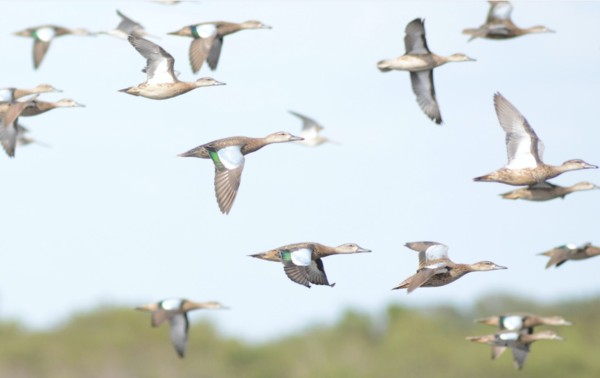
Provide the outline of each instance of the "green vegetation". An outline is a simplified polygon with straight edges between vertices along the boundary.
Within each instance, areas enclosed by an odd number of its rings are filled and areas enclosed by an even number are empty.
[[[182,360],[177,357],[170,344],[167,327],[151,329],[147,318],[129,309],[102,309],[75,317],[62,327],[46,332],[30,332],[13,322],[0,323],[0,377],[25,378],[55,377],[59,378],[84,377],[136,378],[141,377],[344,377],[504,377],[509,376],[530,377],[600,377],[599,347],[600,343],[600,299],[543,305],[512,297],[494,296],[479,301],[473,308],[463,311],[448,307],[418,309],[390,306],[382,314],[372,317],[349,310],[335,325],[314,327],[295,335],[256,345],[220,336],[209,322],[200,322],[191,326],[186,358]],[[524,311],[546,315],[560,315],[576,324],[570,327],[553,327],[566,341],[540,341],[534,345],[523,371],[515,371],[509,350],[498,361],[490,361],[490,347],[466,341],[465,336],[492,333],[495,328],[471,322],[475,318],[509,311]]]

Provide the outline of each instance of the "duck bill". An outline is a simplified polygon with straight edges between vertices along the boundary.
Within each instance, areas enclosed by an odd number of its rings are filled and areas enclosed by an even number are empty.
[[[507,267],[498,265],[495,265],[494,270],[501,270],[508,269]]]
[[[372,250],[360,247],[359,248],[357,251],[359,253],[368,253],[372,252]]]
[[[305,139],[303,137],[293,136],[290,139],[290,141],[301,141]]]
[[[216,82],[212,85],[216,86],[225,85],[227,84],[225,82],[215,81]]]

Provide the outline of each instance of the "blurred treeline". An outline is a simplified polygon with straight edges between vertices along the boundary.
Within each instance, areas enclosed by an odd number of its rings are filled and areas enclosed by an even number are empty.
[[[507,296],[491,296],[479,301],[471,308],[440,307],[415,309],[393,305],[373,317],[356,311],[347,311],[336,324],[329,326],[314,326],[296,334],[259,344],[255,344],[220,335],[212,324],[198,321],[191,326],[186,359],[179,359],[170,345],[167,327],[150,329],[148,316],[127,308],[104,308],[76,316],[59,328],[44,332],[28,331],[16,323],[4,322],[0,324],[0,377],[21,378],[35,377],[80,378],[105,377],[109,378],[164,377],[338,377],[342,378],[361,377],[600,377],[600,299],[556,303],[549,305],[536,304],[531,301]],[[514,370],[510,350],[497,361],[490,361],[490,347],[466,341],[465,336],[493,333],[493,327],[473,323],[472,319],[510,311],[522,311],[545,315],[560,315],[575,323],[572,327],[553,327],[566,341],[541,341],[534,344],[523,371]]]

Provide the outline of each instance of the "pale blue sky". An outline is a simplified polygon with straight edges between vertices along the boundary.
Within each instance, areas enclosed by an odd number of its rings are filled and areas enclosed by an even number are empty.
[[[65,91],[39,96],[51,101],[66,97],[85,104],[86,108],[58,109],[40,116],[20,119],[36,138],[52,146],[18,148],[15,160],[0,156],[4,202],[0,226],[2,233],[0,276],[0,319],[17,319],[32,327],[49,327],[76,313],[104,304],[132,306],[169,297],[222,301],[231,311],[195,312],[190,318],[211,318],[225,333],[261,341],[316,323],[332,321],[347,307],[374,313],[391,303],[414,306],[442,303],[468,304],[489,293],[504,291],[539,300],[574,299],[597,295],[600,259],[568,263],[558,269],[544,270],[546,259],[535,254],[564,243],[599,242],[599,191],[576,193],[562,200],[540,203],[502,200],[498,195],[514,188],[500,184],[472,182],[472,178],[499,168],[506,163],[504,136],[493,109],[492,94],[498,90],[526,116],[546,146],[545,161],[554,165],[575,157],[600,165],[597,118],[600,56],[600,2],[514,2],[513,19],[518,26],[546,25],[558,32],[502,41],[476,40],[468,43],[461,29],[482,24],[488,9],[487,1],[431,2],[207,1],[167,6],[144,1],[0,2],[2,61],[1,86],[30,87],[47,82]],[[227,86],[200,89],[170,100],[154,101],[117,92],[145,80],[143,58],[125,41],[108,36],[87,37],[67,36],[55,40],[39,70],[33,70],[31,59],[32,40],[11,35],[15,31],[47,23],[99,31],[114,28],[119,20],[116,9],[142,24],[173,57],[182,81],[210,75]],[[175,157],[179,153],[211,140],[234,135],[261,136],[280,130],[299,132],[300,124],[289,109],[311,116],[325,126],[324,135],[341,143],[312,149],[290,144],[274,145],[248,156],[238,197],[228,217],[219,212],[213,192],[213,164],[206,160]],[[404,26],[416,17],[424,17],[429,48],[440,56],[462,51],[478,61],[445,65],[435,70],[436,92],[445,124],[436,127],[420,110],[411,91],[408,72],[379,73],[376,61],[404,54]],[[288,280],[279,264],[253,259],[247,255],[303,240],[332,245],[353,242],[374,251],[370,254],[328,257],[323,263],[334,288],[315,286],[309,290]],[[455,262],[495,261],[509,270],[472,274],[446,287],[420,289],[410,295],[390,289],[416,270],[417,254],[403,246],[405,241],[432,240],[447,244]],[[187,58],[190,39],[164,34],[193,23],[215,20],[239,22],[256,18],[274,29],[245,31],[226,37],[218,70],[192,74]],[[589,180],[600,185],[600,171],[586,170],[566,174],[552,181],[563,186]]]

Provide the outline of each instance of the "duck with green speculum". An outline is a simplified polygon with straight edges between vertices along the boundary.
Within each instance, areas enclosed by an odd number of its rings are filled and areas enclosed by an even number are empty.
[[[298,141],[303,139],[286,132],[276,132],[261,138],[256,138],[240,136],[230,137],[217,140],[201,145],[179,155],[182,157],[194,157],[212,160],[215,166],[215,174],[214,185],[217,202],[222,213],[228,214],[236,197],[245,163],[245,155],[256,151],[270,144]]]
[[[213,86],[226,84],[208,77],[201,78],[193,82],[188,82],[180,81],[175,74],[174,69],[174,58],[160,46],[148,40],[133,35],[129,35],[128,40],[132,45],[141,55],[147,59],[147,65],[143,70],[147,75],[146,81],[133,87],[126,88],[119,91],[132,95],[144,97],[157,100],[161,100],[171,98],[183,94],[200,87]]]
[[[440,56],[433,53],[428,49],[425,33],[424,24],[424,20],[417,18],[412,21],[406,26],[404,42],[405,42],[405,54],[399,57],[379,61],[377,64],[378,69],[383,72],[388,72],[392,70],[396,70],[409,71],[413,91],[416,96],[418,104],[426,115],[437,124],[442,124],[442,119],[438,103],[436,97],[433,78],[433,69],[446,63],[451,62],[458,62],[473,61],[475,60],[461,53],[457,53],[447,57]]]
[[[515,25],[511,19],[511,15],[513,8],[512,4],[508,1],[500,1],[495,0],[489,1],[490,5],[487,17],[486,22],[478,28],[472,28],[464,29],[462,33],[471,36],[470,41],[476,38],[484,38],[497,40],[514,38],[524,35],[535,33],[546,33],[554,31],[544,26],[535,26],[522,29]]]
[[[334,247],[326,246],[322,244],[311,242],[303,242],[283,246],[275,249],[260,253],[250,255],[251,257],[283,263],[285,273],[289,279],[296,283],[310,288],[312,284],[321,285],[325,285],[333,287],[335,283],[330,284],[325,272],[322,258],[333,255],[342,254],[350,254],[371,252],[371,250],[363,248],[354,243],[349,243]]]
[[[524,331],[529,334],[533,333],[533,327],[544,325],[559,326],[569,326],[573,324],[560,316],[543,316],[527,313],[509,313],[507,314],[476,319],[475,322],[498,327],[500,331]]]
[[[189,58],[192,70],[195,74],[199,71],[204,61],[207,62],[211,70],[216,70],[223,43],[223,38],[227,35],[235,33],[242,30],[259,29],[271,29],[271,27],[255,20],[251,20],[240,23],[236,23],[220,21],[205,22],[186,26],[179,30],[168,34],[173,35],[184,36],[193,38],[189,50]]]
[[[515,186],[540,184],[567,171],[586,169],[594,169],[599,168],[580,159],[568,160],[559,166],[547,165],[542,160],[544,145],[522,114],[500,93],[495,93],[494,98],[494,103],[499,122],[506,135],[505,139],[508,158],[508,164],[502,168],[483,176],[474,178],[475,181],[497,182]]]
[[[159,302],[137,307],[134,309],[149,312],[151,312],[151,323],[152,327],[157,327],[168,320],[170,327],[170,335],[172,343],[179,357],[184,358],[188,336],[189,322],[187,312],[197,309],[224,309],[228,308],[217,302],[213,301],[207,302],[196,302],[185,299],[175,298],[170,298]]]
[[[573,244],[569,244],[560,246],[539,254],[550,258],[546,266],[547,269],[553,266],[559,267],[567,261],[570,260],[583,260],[600,255],[600,247],[593,246],[590,242],[579,246]]]
[[[564,199],[568,194],[580,191],[584,191],[596,189],[600,189],[600,187],[590,182],[582,182],[569,186],[564,187],[562,186],[556,185],[546,181],[540,184],[536,184],[501,194],[502,198],[515,200],[520,199],[531,201],[546,201],[558,198]]]
[[[450,260],[448,256],[448,247],[442,243],[427,241],[411,242],[405,244],[405,246],[415,251],[419,252],[419,266],[416,274],[408,278],[392,289],[407,289],[408,294],[420,287],[434,287],[443,286],[453,282],[465,275],[465,274],[477,271],[488,271],[508,268],[498,265],[490,261],[482,261],[471,264],[457,264]]]
[[[514,363],[515,367],[520,370],[524,367],[524,363],[530,350],[530,347],[533,342],[540,340],[564,340],[554,332],[549,330],[531,334],[515,331],[506,331],[488,335],[476,336],[471,336],[466,338],[467,340],[480,343],[487,344],[492,346],[492,360],[497,359],[507,347],[512,350]]]
[[[55,38],[66,35],[75,35],[84,36],[95,35],[86,29],[71,29],[54,25],[44,25],[30,28],[14,33],[16,36],[30,37],[34,39],[33,54],[34,69],[38,69],[49,48],[50,44]]]

